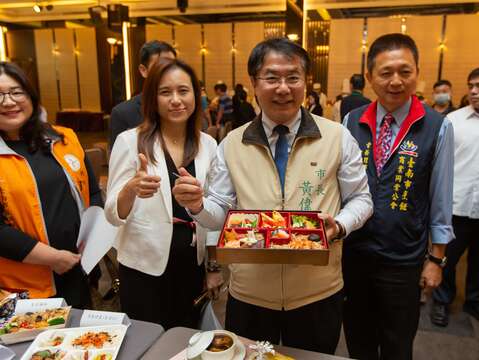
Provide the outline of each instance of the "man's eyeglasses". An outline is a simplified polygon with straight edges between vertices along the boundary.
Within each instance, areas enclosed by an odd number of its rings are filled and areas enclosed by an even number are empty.
[[[0,92],[0,105],[3,105],[7,95],[9,95],[10,99],[15,102],[17,103],[22,102],[26,100],[27,96],[25,92],[21,90],[12,90],[8,92]]]
[[[282,81],[284,81],[288,87],[294,87],[301,86],[304,82],[304,81],[303,77],[296,75],[292,75],[284,77],[276,76],[257,77],[255,78],[263,81],[268,85],[272,87],[278,87],[281,85]]]

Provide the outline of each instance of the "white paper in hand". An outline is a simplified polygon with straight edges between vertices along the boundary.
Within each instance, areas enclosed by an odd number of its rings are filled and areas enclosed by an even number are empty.
[[[82,267],[87,274],[89,274],[95,266],[108,251],[110,250],[114,243],[118,229],[112,225],[106,220],[103,208],[96,206],[92,206],[85,211],[82,216],[77,245],[79,247],[83,247],[81,262]]]

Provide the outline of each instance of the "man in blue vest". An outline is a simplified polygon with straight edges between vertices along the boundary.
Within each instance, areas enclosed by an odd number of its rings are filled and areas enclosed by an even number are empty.
[[[419,319],[421,287],[429,290],[438,286],[442,278],[442,269],[445,264],[445,245],[454,238],[451,224],[452,214],[452,203],[454,136],[450,121],[419,101],[415,95],[418,73],[418,50],[411,37],[401,34],[388,34],[378,38],[371,46],[367,59],[367,78],[378,97],[377,101],[352,111],[345,118],[345,124],[358,142],[362,152],[374,205],[374,214],[362,228],[352,233],[344,242],[343,267],[346,297],[344,319],[344,328],[350,357],[361,359],[412,359],[412,350]],[[428,247],[429,236],[432,244]]]

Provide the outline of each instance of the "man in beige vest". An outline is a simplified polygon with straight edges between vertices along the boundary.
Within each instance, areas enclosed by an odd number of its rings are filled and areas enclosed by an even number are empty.
[[[240,209],[271,209],[322,210],[327,227],[328,240],[340,239],[363,224],[372,213],[372,203],[358,145],[347,130],[339,124],[311,114],[300,106],[304,99],[306,75],[310,69],[310,60],[306,51],[297,44],[286,39],[269,39],[260,43],[253,49],[248,62],[248,71],[262,112],[255,120],[232,131],[219,146],[211,174],[209,191],[214,197],[204,197],[198,181],[182,169],[173,191],[178,202],[187,208],[198,222],[212,230],[221,229],[228,207],[214,198],[220,197]],[[277,344],[281,340],[284,345],[333,354],[336,348],[341,328],[343,296],[342,291],[341,257],[342,241],[333,241],[328,266],[235,264],[230,266],[231,275],[226,315],[226,328],[242,336],[257,340],[267,340]],[[217,268],[210,258],[208,270]]]

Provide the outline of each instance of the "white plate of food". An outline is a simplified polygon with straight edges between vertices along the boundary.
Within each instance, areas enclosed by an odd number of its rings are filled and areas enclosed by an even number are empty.
[[[115,360],[119,351],[128,327],[127,325],[112,325],[110,326],[101,326],[52,330],[46,331],[37,336],[35,340],[30,346],[21,359],[22,360]]]

